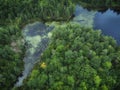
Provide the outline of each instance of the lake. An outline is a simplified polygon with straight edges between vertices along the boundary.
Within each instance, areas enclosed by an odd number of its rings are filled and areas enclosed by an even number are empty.
[[[94,20],[94,29],[101,29],[103,33],[103,34],[111,36],[116,40],[119,45],[120,43],[120,14],[118,14],[112,10],[108,9],[107,11],[103,13],[99,12],[96,13]]]
[[[77,5],[76,8],[75,13],[74,11],[75,17],[73,20],[75,21],[80,21],[79,24],[80,22],[80,25],[87,27],[94,28],[96,31],[96,29],[100,29],[104,35],[112,36],[117,42],[119,45],[120,43],[120,14],[118,14],[112,10],[109,9],[104,12],[92,11],[93,10],[89,11],[88,10],[81,7],[82,6]],[[79,20],[84,20],[82,21]]]

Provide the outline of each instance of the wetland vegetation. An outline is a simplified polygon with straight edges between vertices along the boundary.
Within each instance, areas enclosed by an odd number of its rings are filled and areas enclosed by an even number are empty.
[[[114,37],[103,34],[102,30],[94,30],[95,28],[91,26],[93,23],[92,19],[95,18],[91,15],[96,15],[97,11],[105,12],[107,9],[111,9],[119,15],[120,7],[120,0],[59,0],[0,0],[0,90],[28,90],[26,89],[33,90],[119,90],[120,86],[120,48],[118,43]],[[25,69],[25,62],[26,56],[33,57],[32,59],[28,59],[29,62],[33,61],[34,66],[25,71],[29,71],[26,77],[23,81],[22,85],[15,86],[18,81],[18,77],[24,76],[23,72]],[[79,23],[76,21],[73,22],[74,17],[76,17],[75,13],[76,5],[80,5],[86,9],[88,9],[95,13],[93,14],[88,12],[84,14],[83,15],[81,10],[80,15],[79,17],[81,21]],[[34,27],[30,24],[28,32],[24,28],[28,23],[32,23],[37,21],[42,23],[37,25],[39,26]],[[92,22],[92,24],[88,24],[88,22]],[[23,32],[27,33],[29,34],[23,34]],[[117,21],[120,21],[119,17]],[[100,27],[96,29],[101,29]]]

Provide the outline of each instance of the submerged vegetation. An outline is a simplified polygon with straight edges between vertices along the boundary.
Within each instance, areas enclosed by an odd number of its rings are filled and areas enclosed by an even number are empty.
[[[100,31],[95,31],[91,28],[81,27],[75,23],[71,23],[73,24],[68,24],[62,25],[54,29],[53,35],[50,43],[44,53],[41,55],[40,62],[36,64],[29,77],[24,81],[24,86],[15,89],[24,90],[28,89],[33,90],[111,90],[116,89],[114,90],[119,90],[120,84],[120,48],[116,44],[115,40],[112,38],[107,36],[103,36]],[[26,23],[36,21],[46,22],[51,21],[68,21],[73,18],[73,15],[76,4],[81,4],[83,7],[96,10],[103,10],[109,8],[120,10],[119,6],[120,2],[119,0],[59,0],[4,0],[0,0],[0,90],[11,90],[16,82],[18,77],[20,76],[23,70],[23,60],[25,52],[24,41],[22,35],[21,30]]]

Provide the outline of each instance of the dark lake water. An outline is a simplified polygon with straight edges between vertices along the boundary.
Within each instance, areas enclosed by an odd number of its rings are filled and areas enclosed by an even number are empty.
[[[77,5],[76,7],[75,14],[74,12],[75,16],[74,20],[78,21],[79,20],[84,20],[80,22],[79,21],[80,25],[82,25],[86,27],[91,27],[95,29],[101,29],[103,34],[106,35],[111,36],[116,40],[119,45],[120,45],[120,14],[118,14],[112,10],[109,9],[103,13],[103,12],[92,11],[88,11],[87,9],[82,8],[82,7]]]
[[[99,12],[96,13],[94,20],[94,28],[97,29],[101,29],[103,33],[103,34],[111,36],[115,39],[116,39],[117,43],[120,44],[120,13],[119,15],[115,12],[109,9],[107,11],[103,13]]]

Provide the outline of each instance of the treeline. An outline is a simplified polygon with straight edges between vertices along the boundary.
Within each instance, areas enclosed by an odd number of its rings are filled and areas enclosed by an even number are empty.
[[[116,41],[111,37],[101,35],[101,31],[95,31],[89,28],[79,27],[81,26],[72,24],[68,24],[63,26],[62,26],[55,29],[50,44],[41,57],[40,63],[38,63],[32,71],[29,77],[25,82],[23,86],[16,89],[21,90],[31,89],[35,90],[39,89],[40,90],[87,90],[113,90],[118,84],[119,86],[119,74],[120,60],[120,55],[119,57],[120,52],[116,45]]]
[[[80,0],[80,2],[77,2],[80,4],[84,7],[90,10],[98,10],[103,12],[107,10],[109,8],[118,13],[120,13],[120,0]],[[78,0],[76,0],[76,1],[77,1]]]
[[[81,2],[85,2],[85,3],[90,5],[90,6],[94,5],[92,6],[100,6],[103,7],[101,6],[105,7],[103,6],[115,7],[119,7],[120,5],[120,0],[80,0]],[[77,1],[78,0],[76,0],[76,1]]]
[[[23,22],[27,20],[35,18],[39,18],[39,19],[47,21],[50,20],[61,20],[63,21],[68,19],[73,13],[75,5],[73,2],[75,0],[60,0],[62,1],[56,0],[0,0],[0,17],[1,21],[5,22],[5,20],[7,21],[12,20],[18,17],[20,17],[23,21]]]
[[[102,8],[107,7],[107,8],[109,7],[114,8],[114,7],[118,9],[119,10],[120,1],[118,0],[64,0],[58,1],[60,0],[53,0],[55,1],[51,0],[0,0],[0,17],[1,21],[0,24],[2,24],[6,22],[10,22],[12,20],[19,18],[23,21],[21,22],[25,22],[31,19],[35,19],[43,21],[53,21],[51,20],[60,21],[64,21],[69,20],[74,11],[75,6],[77,5],[75,4],[80,4],[84,7],[89,8],[87,9],[93,8],[91,9],[98,8]]]

